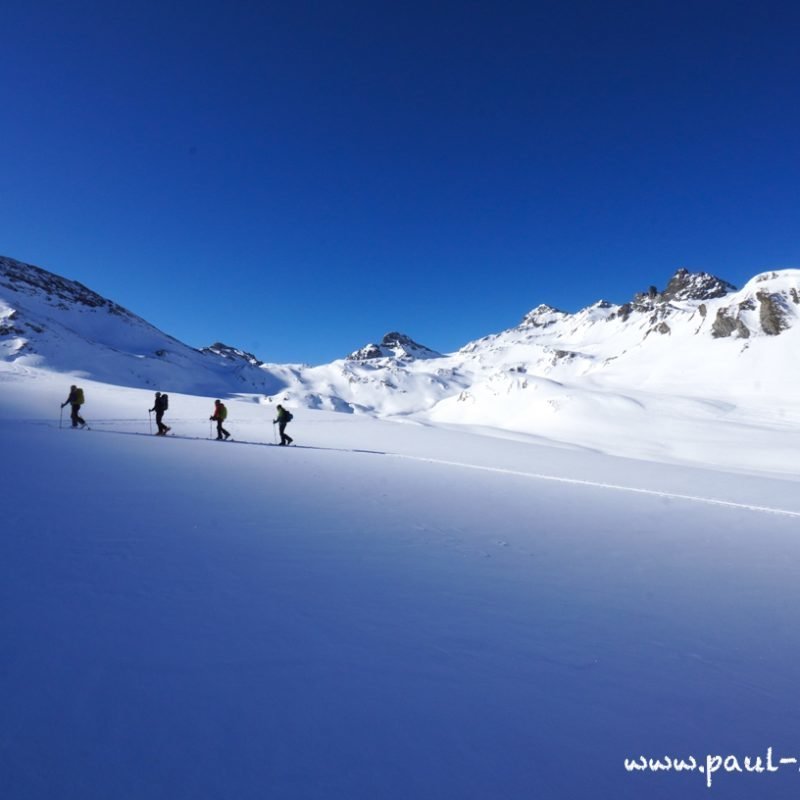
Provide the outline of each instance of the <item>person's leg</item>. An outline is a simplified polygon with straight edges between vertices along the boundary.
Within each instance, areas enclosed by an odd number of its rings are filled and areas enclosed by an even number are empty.
[[[75,404],[71,404],[71,417],[72,427],[77,427],[79,423],[79,417],[78,413],[79,409],[79,406]]]
[[[217,423],[217,439],[223,439],[223,435],[222,420],[218,418],[216,421]]]

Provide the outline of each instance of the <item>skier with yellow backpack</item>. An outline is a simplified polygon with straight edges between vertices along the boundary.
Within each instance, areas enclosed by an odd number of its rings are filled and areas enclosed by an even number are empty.
[[[221,400],[215,400],[215,406],[213,415],[209,419],[217,422],[217,440],[226,440],[230,437],[230,433],[223,427],[223,423],[227,416],[227,409]]]
[[[79,425],[86,428],[86,422],[80,415],[80,407],[84,404],[85,400],[83,389],[72,384],[67,400],[61,404],[62,410],[67,404],[71,405],[71,415],[72,427],[75,428]]]

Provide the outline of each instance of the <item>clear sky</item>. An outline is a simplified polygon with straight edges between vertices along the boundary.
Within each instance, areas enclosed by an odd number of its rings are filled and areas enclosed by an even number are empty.
[[[602,298],[621,303],[652,283],[662,288],[677,267],[710,271],[738,285],[761,270],[800,265],[800,8],[795,2],[615,0],[526,2],[332,0],[49,2],[0,0],[0,253],[78,280],[195,347],[221,340],[270,361],[324,363],[397,329],[443,352],[512,325],[541,301],[572,311]]]

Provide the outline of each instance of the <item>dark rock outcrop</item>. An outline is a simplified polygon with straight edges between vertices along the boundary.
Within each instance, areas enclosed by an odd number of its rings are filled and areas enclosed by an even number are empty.
[[[788,308],[786,299],[781,294],[770,294],[766,292],[759,292],[755,295],[760,305],[759,314],[761,326],[765,333],[773,336],[778,335],[789,327],[788,318]]]
[[[735,333],[741,338],[749,338],[751,332],[740,318],[731,316],[728,309],[719,309],[712,325],[712,337],[717,338],[725,338],[731,336]]]

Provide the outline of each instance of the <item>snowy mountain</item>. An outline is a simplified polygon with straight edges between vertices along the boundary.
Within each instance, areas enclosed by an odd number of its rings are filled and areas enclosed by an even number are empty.
[[[133,313],[82,285],[39,268],[0,256],[0,360],[30,367],[41,367],[88,377],[104,382],[134,387],[153,387],[200,394],[279,391],[283,384],[279,371],[273,373],[260,368],[261,364],[251,356],[221,345],[198,351],[159,330]]]
[[[800,423],[798,392],[800,369],[800,270],[790,269],[759,274],[739,290],[713,275],[678,270],[662,291],[653,286],[620,305],[603,300],[571,314],[542,304],[527,313],[516,327],[472,341],[455,353],[441,354],[396,331],[327,365],[268,365],[257,356],[218,342],[200,351],[187,346],[128,311],[77,283],[6,258],[0,260],[0,358],[7,363],[71,373],[110,384],[204,395],[252,394],[260,402],[289,402],[293,407],[415,419],[423,423],[472,425],[591,446],[608,452],[628,453],[632,436],[661,458],[685,457],[697,436],[710,425],[734,423],[781,425]]]

